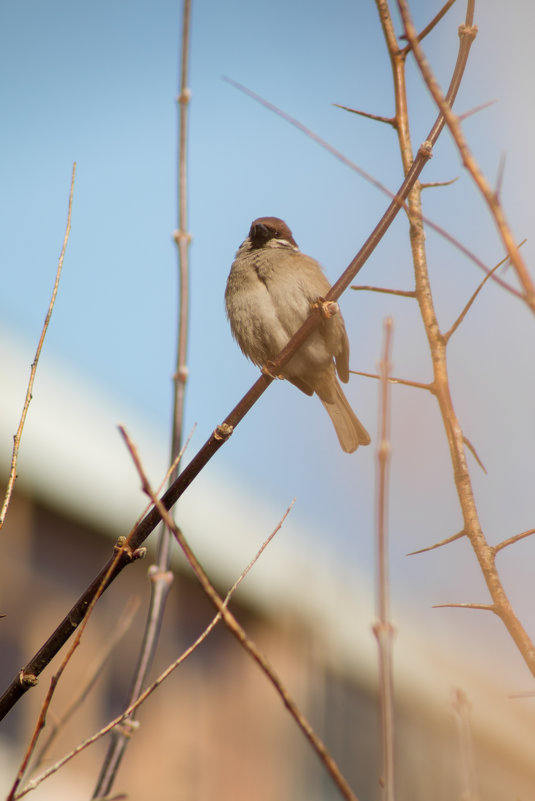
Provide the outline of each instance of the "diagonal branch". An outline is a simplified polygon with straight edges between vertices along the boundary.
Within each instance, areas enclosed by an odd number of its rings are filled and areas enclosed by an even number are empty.
[[[445,539],[430,546],[425,547],[421,549],[409,553],[406,555],[410,556],[428,552],[451,543],[463,537],[467,533],[463,530]]]

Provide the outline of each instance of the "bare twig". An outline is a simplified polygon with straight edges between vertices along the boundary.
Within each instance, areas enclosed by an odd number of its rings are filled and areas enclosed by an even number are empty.
[[[366,285],[353,285],[349,288],[356,291],[368,291],[410,298],[416,298],[416,294],[414,290],[399,290],[387,288],[378,287]]]
[[[468,118],[493,105],[498,101],[494,100],[491,100],[483,103],[463,113],[458,115],[459,121],[463,121]]]
[[[463,530],[447,538],[430,546],[408,553],[407,555],[410,556],[428,552],[451,543],[465,536],[465,531]]]
[[[502,242],[524,290],[524,299],[535,314],[535,286],[517,246],[496,192],[492,190],[468,146],[457,115],[452,111],[450,98],[444,96],[419,43],[406,0],[396,0],[402,17],[406,36],[410,45],[423,78],[444,118],[459,151],[463,164],[469,172],[480,191],[494,220]],[[469,12],[461,33],[473,39],[477,34],[477,27],[473,25],[473,12],[474,0],[469,0]]]
[[[0,530],[4,523],[17,476],[16,471],[21,439],[29,408],[39,360],[57,296],[58,289],[67,245],[71,228],[71,218],[76,166],[76,161],[73,165],[70,186],[66,229],[60,254],[52,294],[32,365],[21,416],[18,428],[13,438],[14,442],[9,476],[4,499],[0,513]]]
[[[456,1],[457,0],[448,0],[435,16],[421,32],[417,36],[418,41],[423,40],[436,26],[441,20]],[[405,56],[410,52],[411,46],[409,42],[402,51]]]
[[[395,118],[390,117],[386,117],[355,109],[342,104],[334,103],[333,105],[336,107],[366,118],[375,121],[388,124],[395,128],[397,123]]]
[[[468,438],[463,434],[463,441],[468,449],[472,454],[478,465],[482,470],[487,475],[487,470],[477,452],[474,446]]]
[[[463,321],[467,313],[489,278],[497,271],[500,266],[509,261],[509,257],[505,257],[490,270],[478,286],[466,304],[458,318],[444,335],[445,342],[448,342],[451,337]]]
[[[389,376],[387,380],[389,383],[402,385],[427,390],[434,394],[434,389],[433,384],[426,383],[422,383],[404,379]],[[381,380],[381,376],[377,374],[373,374],[360,371],[350,370],[351,374],[359,375],[365,377]]]
[[[173,415],[170,462],[175,464],[169,476],[170,484],[177,477],[179,468],[177,457],[181,450],[185,389],[188,374],[187,361],[187,346],[189,298],[189,246],[191,237],[187,230],[187,140],[190,93],[188,79],[191,8],[191,0],[183,0],[179,108],[178,187],[178,230],[173,234],[178,250],[178,321],[176,365],[173,378],[174,383]],[[172,537],[168,529],[162,525],[159,534],[156,562],[149,571],[151,594],[143,638],[128,700],[132,704],[141,693],[154,660],[167,598],[174,577],[170,569],[170,549]],[[125,733],[123,727],[115,730],[94,791],[93,798],[110,793],[121,761],[130,738]]]
[[[494,546],[492,550],[496,554],[503,549],[523,539],[535,534],[535,528],[534,528],[513,536],[505,540]]]
[[[495,606],[487,604],[471,603],[446,603],[442,604],[436,604],[431,607],[436,609],[441,608],[457,608],[490,611],[497,614],[497,611]]]
[[[456,177],[447,181],[425,182],[420,183],[420,187],[422,190],[432,188],[446,187],[451,185],[458,181],[458,175]]]
[[[395,630],[390,620],[389,599],[388,543],[387,524],[389,467],[391,451],[390,434],[390,403],[388,378],[390,370],[391,346],[393,322],[390,317],[385,322],[384,348],[380,366],[381,379],[380,398],[380,409],[381,431],[377,457],[377,579],[377,621],[372,628],[377,641],[379,654],[379,694],[381,715],[382,767],[381,785],[383,801],[394,801],[395,795],[394,762],[394,720],[393,697],[392,647]]]

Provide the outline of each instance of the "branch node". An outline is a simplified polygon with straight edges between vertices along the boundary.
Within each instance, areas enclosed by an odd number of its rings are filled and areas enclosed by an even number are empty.
[[[186,104],[190,102],[192,94],[190,89],[185,87],[177,97],[177,102],[182,104]]]
[[[188,366],[184,364],[179,366],[177,370],[172,377],[173,381],[177,381],[181,383],[185,384],[189,376],[189,371]]]
[[[433,152],[433,143],[429,140],[425,140],[420,146],[418,150],[418,154],[423,158],[428,159],[432,158]]]
[[[219,441],[226,441],[230,437],[233,432],[233,426],[226,423],[222,423],[216,427],[213,433],[214,438]]]
[[[120,536],[117,540],[114,546],[114,552],[124,554],[126,558],[130,561],[134,561],[135,559],[140,557],[136,556],[136,553],[145,549],[140,548],[135,551],[132,549],[128,541],[128,538],[124,536]]]
[[[474,25],[470,26],[465,24],[459,25],[458,32],[459,38],[465,37],[471,41],[475,40],[478,33],[478,26]]]
[[[338,303],[335,301],[327,301],[322,298],[318,298],[318,300],[311,305],[314,310],[315,308],[319,309],[322,317],[327,320],[335,316],[340,311]]]
[[[176,229],[173,233],[173,239],[178,246],[182,241],[186,244],[190,244],[193,238],[191,233],[186,231]]]
[[[22,668],[19,675],[19,681],[22,686],[26,688],[32,687],[38,684],[38,677],[31,673],[25,673]]]
[[[159,582],[168,586],[172,584],[174,579],[174,575],[172,571],[169,570],[165,571],[161,570],[157,564],[154,564],[149,567],[148,572],[148,576],[149,580],[155,584]]]

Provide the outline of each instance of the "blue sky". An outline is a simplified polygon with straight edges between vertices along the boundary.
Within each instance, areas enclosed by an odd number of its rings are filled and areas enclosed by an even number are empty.
[[[71,233],[59,295],[40,369],[53,357],[125,404],[165,434],[169,425],[176,307],[176,135],[180,4],[170,0],[77,2],[4,0],[0,14],[0,94],[2,98],[2,146],[0,154],[0,316],[3,328],[27,345],[29,365],[47,306],[64,231],[72,161],[78,164]],[[189,158],[192,291],[186,431],[198,424],[191,448],[195,452],[258,376],[232,341],[224,315],[223,294],[230,263],[253,218],[271,214],[285,218],[301,248],[321,261],[332,281],[340,274],[387,206],[383,195],[287,124],[221,80],[227,74],[290,113],[394,190],[402,177],[395,136],[389,127],[357,118],[333,107],[336,102],[387,115],[392,112],[391,76],[374,4],[341,0],[328,4],[280,0],[267,4],[194,2],[191,54],[191,107]],[[319,402],[278,381],[264,396],[209,467],[264,495],[281,515],[294,495],[299,500],[293,513],[310,534],[369,572],[373,547],[375,446],[348,457],[342,452]],[[533,526],[533,319],[518,301],[488,286],[451,346],[452,390],[462,423],[489,470],[487,478],[473,468],[481,516],[492,542]],[[433,400],[409,388],[393,391],[392,552],[394,591],[402,595],[417,587],[425,605],[446,600],[486,599],[474,562],[464,543],[420,561],[405,559],[405,553],[458,531],[460,520],[444,437]],[[463,112],[490,99],[498,102],[464,124],[469,139],[491,181],[507,155],[502,197],[518,239],[529,237],[532,221],[534,91],[533,54],[528,35],[535,11],[519,0],[506,6],[495,0],[477,6],[479,32],[456,108]],[[341,303],[352,345],[351,367],[374,372],[379,357],[384,316],[395,317],[394,371],[422,381],[432,376],[416,305],[405,300],[348,291]],[[445,132],[422,180],[435,181],[461,176],[455,186],[425,193],[426,212],[492,266],[503,256],[499,239]],[[433,233],[428,233],[429,262],[439,317],[447,329],[481,278],[478,269]],[[362,283],[412,288],[406,221],[400,217],[358,278]],[[425,44],[440,81],[447,81],[456,54],[458,29],[463,13],[460,3]],[[408,68],[414,147],[424,139],[434,119],[433,107],[413,68]],[[372,381],[354,377],[347,393],[375,440],[378,386]],[[519,604],[533,605],[520,577],[533,547],[527,543],[502,560]],[[418,1],[411,5],[421,28],[442,4]],[[532,262],[533,242],[523,249],[528,264]]]

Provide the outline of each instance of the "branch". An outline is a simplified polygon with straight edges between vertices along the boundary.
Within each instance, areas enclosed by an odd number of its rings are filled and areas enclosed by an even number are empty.
[[[189,313],[189,248],[191,237],[187,230],[187,134],[188,111],[191,93],[188,87],[188,73],[191,9],[191,0],[184,0],[182,21],[181,65],[179,104],[178,193],[178,230],[173,233],[178,252],[178,320],[176,365],[173,378],[174,388],[170,462],[174,465],[169,477],[170,484],[178,476],[179,462],[177,458],[181,452],[185,391],[188,373],[187,362],[188,321]],[[153,663],[167,599],[173,580],[170,564],[171,534],[165,526],[161,526],[158,539],[156,563],[149,571],[151,593],[143,637],[129,695],[129,704],[133,703],[142,691]],[[130,738],[122,728],[116,730],[108,748],[93,796],[98,797],[109,795],[123,756]]]
[[[448,331],[444,334],[444,338],[447,343],[453,334],[463,321],[467,313],[487,281],[498,269],[502,265],[509,261],[509,257],[505,257],[489,271],[482,281],[480,283],[472,295],[459,316]],[[526,240],[520,243],[521,246]]]
[[[404,297],[412,298],[416,298],[416,294],[414,290],[400,290],[385,288],[378,287],[366,285],[352,285],[350,288],[355,291],[368,291],[387,294]]]
[[[439,604],[431,606],[436,609],[441,608],[455,608],[470,609],[490,611],[497,614],[497,610],[493,605],[473,603],[447,603],[445,604]]]
[[[395,630],[390,618],[390,609],[388,567],[388,544],[387,521],[389,468],[391,452],[390,431],[390,406],[389,379],[393,320],[387,317],[384,326],[385,331],[383,355],[380,364],[381,381],[380,396],[380,410],[381,432],[377,455],[377,534],[376,539],[377,553],[376,557],[377,575],[377,621],[372,628],[377,641],[379,654],[379,696],[381,716],[382,765],[381,785],[384,801],[394,801],[395,791],[394,754],[394,719],[392,649]]]
[[[355,109],[341,104],[333,103],[334,106],[341,109],[372,120],[388,124],[395,128],[397,124],[395,118],[390,117],[386,117]]]
[[[406,555],[410,556],[415,555],[430,551],[451,543],[463,537],[467,533],[463,530],[439,542],[421,549],[411,552]]]
[[[387,380],[390,383],[403,385],[426,390],[434,393],[434,388],[433,384],[422,383],[389,376]],[[352,370],[348,370],[352,374],[359,375],[365,377],[373,378],[378,380],[382,379],[380,375]]]
[[[16,471],[21,439],[32,396],[37,367],[52,314],[56,299],[67,245],[71,228],[71,218],[76,166],[76,161],[73,166],[70,186],[66,229],[60,254],[52,293],[36,352],[32,364],[24,404],[18,428],[13,438],[14,442],[9,477],[4,499],[0,513],[0,530],[4,523],[17,476]]]
[[[493,547],[493,551],[495,555],[501,550],[525,538],[534,534],[535,533],[535,529],[531,529],[509,538],[494,546]]]
[[[441,20],[456,1],[457,0],[447,0],[447,1],[442,8],[421,32],[417,37],[418,42],[422,40],[432,31]],[[409,42],[402,51],[405,57],[411,50],[411,45]]]

